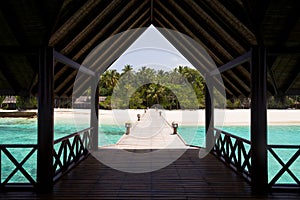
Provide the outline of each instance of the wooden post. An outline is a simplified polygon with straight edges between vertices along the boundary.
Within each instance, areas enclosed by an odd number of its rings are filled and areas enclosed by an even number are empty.
[[[98,121],[99,103],[99,94],[98,81],[98,77],[91,77],[91,107],[90,122],[90,126],[93,127],[92,134],[92,149],[93,151],[97,151],[98,149],[98,139],[99,141],[98,134],[98,125],[99,127]]]
[[[208,83],[209,80],[206,80],[205,91],[205,116],[206,142],[206,151],[210,152],[212,150],[214,143],[214,136],[213,132],[214,124],[214,114],[213,95],[213,87],[209,84]]]
[[[252,141],[251,150],[252,150],[251,159],[252,166],[250,171],[251,177],[252,191],[257,194],[262,194],[267,192],[268,188],[268,180],[267,157],[267,114],[266,91],[267,70],[266,65],[266,49],[261,46],[256,46],[252,48],[251,71],[251,143]]]
[[[54,123],[54,111],[53,104],[54,106],[53,93],[53,76],[54,78],[53,48],[47,47],[42,47],[39,52],[39,57],[38,92],[38,141],[37,164],[37,188],[39,192],[47,192],[52,190],[53,186],[53,177],[54,173],[53,164],[53,143],[54,135],[53,137]]]

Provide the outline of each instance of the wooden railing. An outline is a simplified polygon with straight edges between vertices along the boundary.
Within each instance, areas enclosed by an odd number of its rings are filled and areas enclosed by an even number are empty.
[[[267,147],[269,154],[268,176],[272,177],[268,184],[270,189],[285,189],[294,188],[299,189],[300,187],[299,173],[300,163],[300,145],[268,145]],[[214,130],[215,138],[215,145],[212,152],[222,161],[236,172],[245,178],[249,182],[251,182],[250,172],[251,168],[251,142],[245,139],[215,128]],[[283,159],[275,150],[294,150],[293,153],[289,152],[284,152],[288,155],[285,155],[290,159]],[[274,174],[270,173],[272,167],[277,164],[275,162],[280,163],[280,167]],[[293,183],[289,182],[285,182],[281,180],[284,174],[288,174]],[[270,163],[271,158],[275,159],[274,162]],[[291,167],[294,163],[295,170]]]
[[[35,144],[4,144],[0,145],[0,155],[1,171],[2,173],[2,168],[5,168],[6,174],[5,172],[5,177],[1,177],[4,175],[0,172],[1,188],[2,189],[10,187],[21,187],[32,188],[36,186],[36,180],[35,173],[33,174],[28,173],[29,169],[25,170],[27,169],[23,165],[34,155],[37,150],[37,145]],[[3,162],[3,156],[7,156],[5,157],[10,161],[12,165],[9,166],[5,166]],[[9,151],[13,149],[18,149],[18,152],[22,152],[22,153],[26,152],[25,155],[20,156],[20,153],[19,153],[15,155]],[[13,180],[13,179],[18,172],[19,179],[22,179],[20,180]],[[29,149],[28,153],[25,151],[21,151],[24,149]],[[33,162],[33,166],[29,165],[33,168],[34,164]],[[19,157],[23,157],[20,160]],[[36,164],[36,160],[34,160],[35,162],[35,166]],[[33,169],[34,172],[37,169]]]
[[[93,149],[92,148],[92,129],[94,128],[89,128],[61,138],[54,141],[54,155],[53,153],[54,159],[54,182],[56,182],[60,177],[66,173],[75,166],[89,154],[89,150]]]
[[[280,170],[274,176],[269,183],[270,188],[299,188],[300,186],[300,181],[298,177],[296,176],[298,175],[299,176],[300,161],[299,156],[300,158],[300,145],[268,145],[268,150],[272,156],[281,166]],[[289,153],[291,155],[287,156],[290,158],[285,162],[284,163],[283,158],[280,158],[274,149],[281,150],[295,150],[293,154]],[[295,183],[280,183],[280,178],[286,173],[291,177],[294,182]],[[298,163],[297,175],[295,173],[296,172],[289,168],[296,162]]]
[[[33,157],[33,155],[37,156],[38,144],[0,144],[0,189],[15,188],[34,188],[37,186],[36,173],[37,161],[37,157]],[[54,142],[53,159],[54,179],[53,177],[54,182],[58,180],[62,175],[66,173],[82,160],[89,154],[89,150],[92,149],[92,132],[93,128],[86,129],[56,140]],[[29,159],[33,162],[28,163]]]
[[[251,168],[251,142],[247,140],[218,129],[214,128],[215,141],[215,145],[212,152],[215,155],[228,166],[234,170],[236,172],[246,179],[246,181],[251,182],[250,172]]]

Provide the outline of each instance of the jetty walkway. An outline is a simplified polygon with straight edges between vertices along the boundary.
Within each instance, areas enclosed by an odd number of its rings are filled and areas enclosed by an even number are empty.
[[[181,149],[190,148],[185,143],[183,139],[178,134],[174,134],[173,135],[174,131],[171,125],[166,121],[161,112],[161,111],[151,109],[144,113],[141,117],[140,121],[133,123],[129,134],[125,133],[115,145],[110,145],[102,148],[108,148],[129,149]]]

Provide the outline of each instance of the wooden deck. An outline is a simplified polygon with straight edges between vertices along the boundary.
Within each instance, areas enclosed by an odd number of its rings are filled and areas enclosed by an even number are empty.
[[[300,193],[276,193],[263,196],[254,196],[248,183],[211,154],[201,159],[198,157],[199,149],[195,147],[192,148],[185,145],[184,141],[177,135],[172,135],[172,129],[156,111],[152,111],[144,115],[142,120],[136,124],[129,135],[124,135],[116,145],[100,148],[99,151],[93,153],[85,160],[69,173],[64,176],[54,185],[53,192],[46,194],[40,194],[33,192],[5,192],[0,193],[0,199],[101,199],[221,199],[225,198],[230,199],[258,199],[300,199]]]
[[[251,188],[245,181],[228,168],[211,154],[202,159],[198,158],[198,149],[188,149],[181,157],[170,165],[162,169],[147,173],[126,173],[111,168],[104,165],[91,155],[72,171],[55,184],[52,194],[36,194],[32,192],[13,192],[1,193],[1,199],[95,199],[221,199],[225,198],[232,199],[239,199],[243,198],[250,199],[257,199],[258,197],[251,194]],[[300,199],[300,194],[290,193],[274,193],[264,197],[259,197],[260,199]]]
[[[185,143],[182,139],[178,134],[173,134],[173,128],[165,121],[164,117],[160,115],[158,111],[150,109],[141,118],[141,120],[134,123],[130,131],[130,134],[124,134],[116,144],[103,147],[106,148],[131,149],[165,149],[188,148]]]

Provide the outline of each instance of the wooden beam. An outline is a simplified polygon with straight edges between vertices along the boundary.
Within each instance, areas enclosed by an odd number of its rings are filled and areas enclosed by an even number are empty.
[[[252,191],[257,194],[262,194],[267,192],[268,188],[268,178],[267,155],[267,78],[266,55],[266,51],[264,47],[260,46],[255,46],[252,48],[251,71],[251,153],[251,167],[250,171]]]
[[[119,35],[116,36],[114,41],[110,40],[106,40],[106,42],[100,44],[103,46],[98,46],[96,50],[92,52],[96,55],[90,54],[88,58],[86,58],[85,62],[89,63],[89,65],[93,67],[97,72],[102,73],[112,64],[115,59],[122,55],[131,44],[141,35],[144,30],[145,29],[135,29],[134,31],[130,32],[124,32],[123,34]],[[144,27],[147,22],[143,19],[148,16],[144,12],[142,15],[138,17],[138,19],[127,29],[130,30],[136,28],[136,26],[140,27]],[[80,94],[85,84],[88,84],[86,80],[82,80],[81,84],[82,86],[81,88],[77,88],[73,93],[74,94]],[[103,49],[104,44],[105,45],[109,45],[107,49]],[[102,54],[100,56],[96,56],[97,52]],[[113,33],[116,34],[116,32]]]
[[[245,8],[244,13],[248,16],[250,24],[251,24],[253,33],[256,37],[257,43],[258,44],[260,45],[264,43],[263,36],[263,28],[262,23],[264,19],[266,11],[267,11],[270,2],[269,0],[265,1],[259,0],[245,0],[243,4]]]
[[[93,151],[97,151],[98,149],[99,144],[98,143],[99,139],[98,135],[98,130],[99,122],[98,118],[99,114],[99,90],[98,83],[100,75],[99,76],[91,79],[91,103],[90,122],[90,127],[93,127],[92,132],[92,147]]]
[[[52,46],[54,46],[63,40],[67,35],[68,34],[74,30],[80,21],[81,20],[85,18],[91,13],[92,9],[94,9],[102,1],[97,1],[89,0],[85,2],[73,15],[69,17],[67,21],[60,26],[51,36],[49,43]],[[73,23],[76,22],[78,23]]]
[[[249,61],[251,58],[251,52],[249,51],[244,54],[225,64],[210,72],[210,76],[214,76],[215,75],[229,70],[244,63]]]
[[[82,65],[81,65],[67,57],[60,53],[56,51],[54,51],[54,56],[55,60],[71,67],[78,70],[83,73],[87,75],[95,77],[96,75],[96,73],[88,68]]]
[[[214,137],[214,101],[213,86],[210,84],[209,77],[204,80],[206,80],[205,89],[205,128],[206,132],[205,137],[206,147],[205,145],[206,152],[210,152],[213,148],[215,142]]]
[[[181,30],[180,32],[186,33],[203,47],[213,59],[216,64],[223,64],[223,63],[220,58],[216,55],[215,55],[213,51],[200,40],[187,26],[185,22],[184,24],[176,15],[173,15],[173,19],[176,24]],[[162,10],[162,12],[161,12],[157,9],[155,9],[155,13],[156,13],[171,27],[175,30],[179,31],[177,27],[176,29],[165,16],[168,14],[170,16],[172,16],[172,12],[168,9],[159,1],[157,3]],[[160,25],[161,23],[161,21],[160,23],[156,16],[156,21],[158,21]],[[161,26],[164,27],[166,26]],[[165,14],[162,14],[163,13]]]
[[[215,0],[204,0],[204,1],[209,7],[213,9],[214,13],[215,13],[223,20],[221,21],[230,27],[230,28],[235,29],[235,30],[239,35],[243,35],[244,39],[251,44],[254,45],[256,44],[256,39],[254,34],[250,31],[248,27],[243,24],[235,15],[231,13],[231,11],[226,8],[222,3],[221,1]],[[240,2],[242,1],[236,1],[242,6],[244,5]]]
[[[75,49],[77,45],[78,45],[85,39],[89,37],[91,37],[92,32],[100,26],[103,21],[107,20],[112,13],[118,8],[118,5],[122,4],[122,0],[113,0],[115,1],[111,1],[105,9],[101,10],[97,16],[90,21],[87,21],[87,20],[83,23],[84,25],[80,32],[78,32],[72,40],[68,42],[68,44],[60,51],[65,54],[69,54],[71,51]],[[119,9],[124,9],[127,7],[125,6],[121,6],[123,7]],[[135,2],[133,1],[129,1],[132,2],[127,4],[132,4]],[[75,23],[75,24],[79,25],[76,23]]]
[[[184,0],[189,7],[191,7],[187,10],[191,10],[190,14],[193,10],[194,12],[193,13],[197,14],[198,22],[202,21],[206,24],[204,26],[209,27],[206,29],[211,30],[218,35],[219,38],[223,38],[222,39],[227,46],[233,49],[240,54],[246,51],[243,46],[236,41],[230,34],[221,27],[219,23],[218,23],[208,14],[206,12],[203,8],[198,5],[195,1],[191,0]],[[178,2],[182,2],[182,0],[180,1],[176,1],[178,4]]]
[[[53,79],[54,74],[53,53],[53,48],[45,47],[40,49],[39,64],[39,78],[38,86],[39,84],[38,95],[38,142],[37,165],[37,186],[39,192],[48,192],[52,190],[53,184],[54,169],[53,168],[53,158],[54,132],[54,105],[53,90],[54,86]]]
[[[114,16],[110,21],[110,23],[106,24],[105,25],[94,37],[92,37],[90,41],[80,48],[80,49],[72,58],[72,60],[77,60],[82,59],[82,57],[87,53],[85,52],[90,52],[92,48],[100,44],[100,41],[105,40],[106,37],[115,35],[123,31],[123,30],[135,28],[135,26],[138,24],[135,22],[139,22],[146,17],[147,12],[150,12],[150,8],[145,11],[141,13],[141,9],[136,9],[129,16],[124,19],[124,15],[129,12],[127,10],[123,9],[115,15]],[[61,88],[66,86],[69,82],[70,81],[66,80],[61,85],[55,92],[59,92]],[[67,66],[65,66],[56,74],[63,73],[66,71]],[[122,23],[122,24],[115,29],[113,25],[117,24],[121,19]],[[146,6],[147,5],[147,1],[145,1],[139,5],[142,8]],[[75,77],[77,73],[68,76],[70,80],[74,78]],[[135,20],[135,21],[130,27],[129,25],[131,20]],[[130,9],[131,3],[126,6],[126,8]],[[68,92],[73,89],[71,87],[69,88],[67,92]],[[106,36],[105,33],[108,33],[109,31],[110,35]],[[90,63],[90,61],[85,60],[86,63]],[[102,55],[100,56],[109,57],[106,55]],[[134,18],[137,17],[137,19]],[[110,31],[113,30],[113,32]]]

